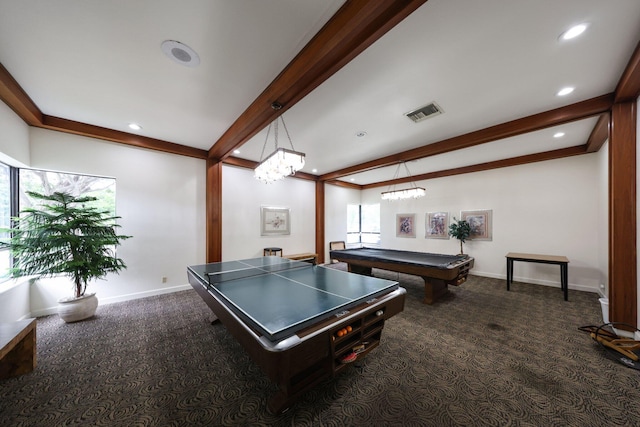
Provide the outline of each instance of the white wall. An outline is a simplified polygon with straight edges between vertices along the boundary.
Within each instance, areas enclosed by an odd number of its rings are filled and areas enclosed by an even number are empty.
[[[329,242],[334,241],[346,241],[347,231],[347,205],[352,204],[357,205],[361,204],[361,191],[329,184],[325,184],[325,254],[324,259],[327,263],[329,259]]]
[[[7,106],[0,101],[0,161],[15,166],[23,166],[29,162],[29,145],[28,126]],[[29,282],[24,281],[10,281],[0,284],[0,322],[5,322],[25,318],[30,316],[30,310],[28,297],[29,291]]]
[[[13,166],[23,166],[29,164],[29,126],[19,117],[4,103],[0,101],[0,161],[7,163]]]
[[[37,128],[30,128],[31,167],[61,171],[112,177],[116,178],[116,210],[120,217],[121,233],[133,236],[118,247],[118,254],[129,267],[118,275],[112,274],[90,286],[89,292],[97,292],[101,304],[136,298],[187,288],[186,266],[205,262],[205,190],[206,166],[204,160],[170,154]],[[31,287],[32,314],[37,315],[51,312],[56,305],[57,298],[70,295],[69,284],[54,286],[43,282]]]
[[[222,169],[222,261],[263,256],[263,247],[282,247],[284,255],[308,252],[315,253],[315,182],[299,179],[289,178],[269,184],[265,184],[255,179],[252,170],[224,165]],[[260,215],[262,206],[290,208],[290,235],[261,236]]]
[[[609,158],[608,153],[609,147],[607,141],[596,154],[597,158],[598,202],[598,221],[597,225],[599,246],[598,244],[598,268],[601,273],[601,278],[598,290],[602,296],[608,296],[608,279],[609,257],[609,248],[608,244],[609,238],[609,204],[608,187],[609,179],[608,175],[609,167],[608,162]]]
[[[381,203],[381,247],[416,251],[459,254],[459,240],[425,239],[425,216],[427,212],[445,211],[459,219],[461,210],[489,209],[493,211],[493,241],[467,241],[463,249],[476,259],[472,274],[500,278],[506,278],[506,253],[513,252],[565,255],[569,258],[569,284],[572,289],[596,291],[602,280],[599,260],[600,246],[608,244],[598,231],[600,207],[598,163],[599,157],[593,153],[569,158],[417,182],[427,189],[427,195],[421,199]],[[559,286],[560,278],[559,267],[541,264],[515,263],[514,280],[555,286]],[[395,221],[397,213],[416,213],[416,238],[398,238],[395,234]],[[373,203],[380,200],[380,189],[363,190],[362,203]]]
[[[381,202],[379,189],[360,191],[327,184],[325,188],[325,260],[328,260],[328,241],[346,239],[346,204],[381,203],[381,247],[455,254],[459,249],[458,240],[425,239],[425,213],[433,211],[446,211],[459,218],[460,210],[493,209],[493,241],[472,241],[465,244],[465,250],[477,259],[473,274],[505,278],[505,254],[510,251],[559,254],[570,257],[569,278],[571,288],[597,291],[599,283],[607,283],[608,266],[607,145],[597,153],[515,167],[419,182],[428,190],[426,198],[404,202]],[[14,164],[54,170],[115,177],[117,181],[117,207],[124,233],[134,236],[119,248],[119,254],[130,267],[121,274],[109,276],[90,287],[106,303],[188,288],[185,269],[187,265],[205,263],[205,161],[35,128],[31,129],[6,106],[0,102],[0,152],[11,155]],[[313,252],[315,247],[315,183],[306,180],[288,179],[268,185],[256,181],[251,170],[223,165],[223,227],[222,244],[224,260],[261,256],[263,247],[283,247],[284,253]],[[0,312],[19,318],[29,314],[22,302],[29,288],[32,300],[31,310],[34,316],[51,312],[58,297],[69,295],[70,285],[22,284],[10,292],[0,295]],[[260,206],[277,206],[291,208],[291,236],[260,236]],[[515,280],[558,286],[559,274],[556,266],[516,263]],[[417,238],[395,238],[395,217],[396,213],[417,213]]]

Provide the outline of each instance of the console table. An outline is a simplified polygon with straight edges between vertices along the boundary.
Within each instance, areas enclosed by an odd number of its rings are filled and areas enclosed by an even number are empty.
[[[509,253],[506,255],[507,265],[507,290],[509,291],[511,282],[513,281],[513,262],[517,261],[538,263],[560,265],[561,275],[561,289],[564,294],[564,300],[568,301],[568,265],[569,261],[567,257],[563,256],[533,254],[517,253]]]

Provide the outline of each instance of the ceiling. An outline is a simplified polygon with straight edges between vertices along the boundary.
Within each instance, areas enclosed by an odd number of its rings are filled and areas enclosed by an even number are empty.
[[[614,92],[640,38],[640,3],[636,0],[605,2],[599,0],[482,0],[428,0],[336,72],[330,72],[302,98],[285,106],[283,115],[295,149],[306,153],[305,173],[366,186],[384,185],[396,175],[398,160],[404,160],[414,178],[443,171],[586,145],[599,117],[584,114],[568,123],[552,122],[513,132],[491,132],[488,142],[481,137],[487,129],[510,128],[524,118],[541,115]],[[239,118],[251,116],[251,107],[286,67],[346,2],[339,0],[193,0],[178,2],[171,0],[55,0],[0,0],[0,62],[43,115],[160,141],[194,148],[195,156],[203,155],[228,135]],[[267,122],[254,126],[254,135],[239,139],[237,155],[225,148],[223,157],[259,162],[264,147]],[[199,54],[200,66],[190,68],[172,61],[160,50],[163,40],[178,40]],[[435,101],[444,112],[418,123],[411,122],[404,113]],[[589,23],[586,32],[575,40],[559,41],[559,35],[574,24]],[[555,94],[566,85],[576,89],[563,98]],[[143,127],[137,132],[126,127],[133,121]],[[281,132],[278,145],[288,147],[288,142]],[[264,154],[272,152],[274,141],[270,140]],[[341,47],[327,44],[326,51]],[[407,176],[403,167],[398,176]]]

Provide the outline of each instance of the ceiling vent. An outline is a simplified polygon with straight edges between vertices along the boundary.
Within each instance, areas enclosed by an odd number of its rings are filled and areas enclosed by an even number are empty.
[[[443,110],[434,102],[407,113],[405,113],[406,116],[416,123],[420,122],[426,119],[443,113]]]

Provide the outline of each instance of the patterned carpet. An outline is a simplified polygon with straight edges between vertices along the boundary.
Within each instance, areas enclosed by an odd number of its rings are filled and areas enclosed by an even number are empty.
[[[577,330],[577,326],[600,323],[601,315],[597,294],[570,291],[567,303],[558,289],[516,282],[508,293],[503,280],[473,277],[433,307],[421,304],[423,285],[416,277],[376,271],[377,275],[402,281],[408,292],[405,311],[386,322],[380,346],[342,374],[315,387],[286,413],[276,417],[266,411],[266,400],[276,389],[221,324],[210,326],[211,312],[193,290],[100,307],[94,320],[65,325],[56,315],[38,320],[38,367],[34,373],[0,382],[0,426],[13,426],[416,426],[640,426],[640,372],[611,361],[587,335]]]

